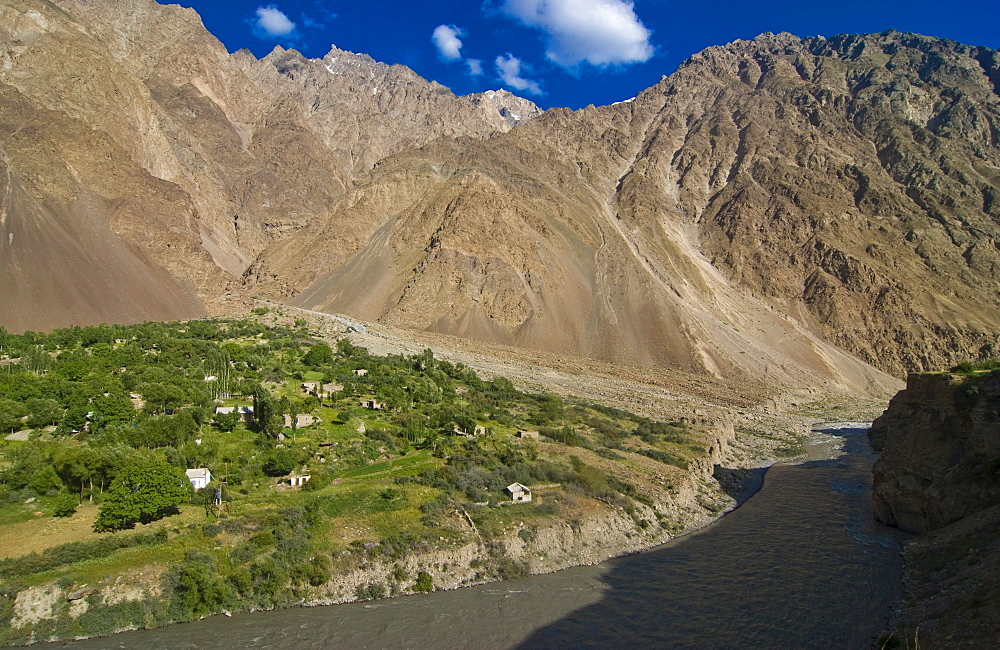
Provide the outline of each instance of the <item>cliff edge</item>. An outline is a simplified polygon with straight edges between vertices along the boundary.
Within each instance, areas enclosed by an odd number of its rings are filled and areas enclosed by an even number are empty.
[[[910,374],[906,388],[892,399],[886,412],[874,422],[869,437],[881,457],[874,467],[873,507],[878,520],[911,532],[927,533],[998,503],[1000,494],[1000,373],[992,373],[969,376],[945,374]]]
[[[922,535],[906,545],[906,593],[893,629],[880,643],[880,647],[909,647],[911,640],[926,647],[993,647],[1000,636],[1000,372],[964,374],[910,374],[906,388],[892,399],[886,412],[874,422],[869,437],[881,456],[874,466],[873,507],[876,519]]]

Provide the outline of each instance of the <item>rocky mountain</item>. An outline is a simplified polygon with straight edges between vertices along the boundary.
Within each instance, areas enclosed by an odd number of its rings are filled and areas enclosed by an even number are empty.
[[[15,330],[103,320],[180,317],[222,309],[251,295],[408,327],[634,365],[651,364],[780,383],[879,392],[897,384],[861,361],[893,374],[990,353],[998,344],[1000,256],[1000,60],[993,50],[901,33],[804,39],[772,34],[703,51],[633,100],[604,107],[545,111],[502,90],[461,98],[407,70],[335,48],[319,61],[279,48],[260,61],[247,52],[228,54],[192,11],[143,0],[0,0],[0,95],[5,101],[0,141],[6,175],[0,284],[17,297],[0,312],[0,324]]]
[[[891,34],[802,40],[786,35],[768,35],[703,52],[631,102],[579,111],[551,110],[519,128],[485,142],[439,142],[386,159],[331,211],[331,219],[315,222],[263,254],[245,278],[249,289],[308,307],[345,312],[406,326],[587,355],[628,363],[659,363],[715,372],[784,373],[796,365],[823,368],[828,352],[814,346],[809,336],[821,337],[892,373],[990,350],[996,344],[997,282],[998,101],[996,52],[918,36]]]
[[[497,113],[506,125],[511,128],[540,115],[543,111],[535,104],[529,100],[515,95],[505,90],[501,89],[497,91],[491,90],[480,93],[470,94],[463,98],[477,106],[481,107],[486,115],[491,117]]]
[[[3,0],[0,4],[0,96],[4,104],[0,142],[6,189],[3,201],[4,256],[0,259],[0,283],[7,298],[0,323],[13,330],[40,329],[75,323],[188,317],[225,307],[218,302],[231,298],[227,287],[262,250],[316,218],[381,157],[443,137],[484,138],[509,128],[498,108],[491,114],[403,67],[378,64],[367,57],[334,50],[317,62],[278,48],[261,62],[244,52],[231,55],[204,28],[195,11],[144,0]]]

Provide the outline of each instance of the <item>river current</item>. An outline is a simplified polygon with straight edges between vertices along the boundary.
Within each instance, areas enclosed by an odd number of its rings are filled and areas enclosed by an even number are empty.
[[[826,424],[813,432],[807,444],[807,459],[797,463],[776,465],[767,470],[761,489],[741,507],[701,531],[643,553],[546,575],[456,590],[365,603],[219,616],[193,623],[65,644],[77,648],[309,648],[638,647],[691,648],[867,648],[884,625],[891,603],[901,595],[902,562],[898,551],[904,534],[874,522],[870,504],[871,466],[875,458],[860,423]]]

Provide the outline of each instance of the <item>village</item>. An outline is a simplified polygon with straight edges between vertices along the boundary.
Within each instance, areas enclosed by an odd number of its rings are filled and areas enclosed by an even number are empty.
[[[488,541],[515,532],[533,540],[534,530],[577,519],[594,507],[616,510],[640,530],[669,531],[680,521],[672,511],[651,507],[687,477],[686,464],[706,452],[698,430],[680,423],[658,423],[609,407],[520,391],[502,376],[486,381],[464,366],[437,359],[429,349],[417,355],[374,356],[343,338],[328,343],[315,337],[302,322],[261,313],[247,319],[79,328],[20,336],[0,333],[0,484],[0,582],[38,589],[57,580],[74,594],[107,588],[107,577],[151,571],[176,607],[172,621],[216,611],[277,606],[323,593],[342,573],[374,559],[396,563],[413,553]],[[427,566],[360,589],[354,597],[365,598],[430,588],[446,574]],[[461,579],[472,582],[525,573],[529,564],[499,551]],[[91,613],[59,619],[101,628],[120,607],[90,595]],[[25,638],[33,624],[9,610],[9,639]],[[78,565],[66,544],[87,550],[88,563]],[[152,554],[128,552],[133,543]]]

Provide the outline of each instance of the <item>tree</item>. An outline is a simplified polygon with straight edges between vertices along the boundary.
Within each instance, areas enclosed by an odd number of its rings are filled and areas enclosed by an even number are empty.
[[[63,490],[64,486],[60,478],[51,464],[46,464],[38,471],[33,473],[28,480],[27,487],[40,494],[47,494]]]
[[[241,420],[241,415],[235,411],[231,413],[219,413],[214,416],[214,421],[219,431],[230,432],[237,428]]]
[[[276,437],[281,430],[283,422],[276,403],[267,389],[258,384],[253,391],[254,410],[254,418],[260,431],[271,437]]]
[[[60,420],[63,415],[63,411],[60,405],[56,400],[47,398],[31,398],[26,403],[26,407],[29,413],[27,424],[33,428],[38,428],[54,424]]]
[[[262,469],[265,474],[269,476],[282,476],[290,473],[297,465],[297,459],[294,453],[288,449],[279,449],[269,454],[262,465]]]
[[[121,469],[108,490],[94,526],[95,532],[115,531],[133,527],[138,522],[146,523],[164,517],[190,496],[191,485],[182,469],[172,466],[160,458],[144,458],[128,464]]]
[[[106,395],[99,396],[92,402],[93,419],[95,424],[98,428],[117,424],[128,423],[135,417],[136,411],[128,395],[123,392],[111,392]]]
[[[23,405],[10,399],[0,398],[0,430],[8,432],[12,432],[21,426],[21,418],[26,414],[26,410]]]
[[[322,343],[318,343],[310,347],[310,348],[303,357],[303,361],[306,365],[315,367],[332,363],[333,357],[333,353],[331,348],[328,344]]]

